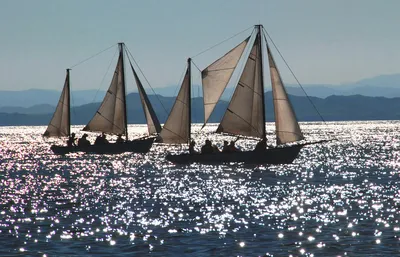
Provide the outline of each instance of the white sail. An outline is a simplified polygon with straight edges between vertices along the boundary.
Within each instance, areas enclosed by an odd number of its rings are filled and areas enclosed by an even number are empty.
[[[56,109],[50,122],[44,134],[43,135],[47,137],[65,137],[70,135],[70,88],[69,73],[68,69],[63,89],[58,103]]]
[[[142,84],[137,75],[131,63],[130,64],[138,89],[139,95],[141,99],[142,105],[144,110],[145,116],[147,122],[148,130],[149,135],[156,133],[160,133],[161,129],[161,126],[152,106],[144,89]]]
[[[265,124],[263,114],[263,99],[261,62],[260,41],[260,37],[256,36],[254,43],[239,81],[228,107],[220,124],[217,130],[220,134],[222,132],[231,134],[263,138],[264,128]]]
[[[126,118],[125,91],[123,65],[123,56],[122,45],[121,47],[118,62],[112,79],[111,84],[98,110],[90,122],[84,127],[83,131],[102,132],[112,134],[119,134],[126,135],[126,123],[125,116]]]
[[[169,116],[160,133],[160,138],[162,143],[177,144],[188,143],[190,136],[190,114],[189,116],[190,108],[189,104],[190,98],[190,73],[188,68],[182,83],[181,87],[174,104],[172,108]]]
[[[227,85],[248,42],[250,38],[250,36],[223,56],[214,62],[202,71],[203,100],[204,102],[204,123],[208,123],[207,122],[210,116],[221,96]]]
[[[275,121],[276,128],[277,144],[283,144],[298,141],[304,139],[303,135],[299,126],[298,122],[287,94],[280,76],[279,72],[277,68],[273,57],[267,44],[268,59],[269,61],[270,72],[272,87],[274,105]]]

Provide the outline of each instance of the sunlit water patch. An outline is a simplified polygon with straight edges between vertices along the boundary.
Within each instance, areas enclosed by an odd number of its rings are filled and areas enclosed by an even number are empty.
[[[252,166],[240,164],[224,165],[174,165],[164,160],[166,153],[187,151],[187,146],[175,147],[155,144],[148,154],[93,155],[77,153],[65,156],[53,156],[49,149],[51,143],[65,143],[57,139],[42,139],[43,127],[0,127],[1,161],[0,186],[0,238],[2,245],[0,255],[29,255],[38,256],[98,254],[110,255],[202,256],[400,256],[400,232],[399,213],[400,201],[399,170],[400,122],[374,122],[301,123],[301,127],[308,140],[313,141],[330,138],[338,139],[327,143],[305,147],[293,164],[274,166]],[[224,138],[209,133],[215,126],[200,132],[197,125],[194,136],[199,147],[207,137],[221,148]],[[146,131],[144,126],[130,127],[131,138],[142,136]],[[243,149],[251,149],[256,142],[240,140],[236,144]],[[274,142],[273,124],[267,124],[268,142]]]

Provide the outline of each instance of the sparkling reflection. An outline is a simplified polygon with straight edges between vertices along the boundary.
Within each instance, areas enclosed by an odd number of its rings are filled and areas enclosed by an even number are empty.
[[[30,255],[97,254],[112,255],[118,252],[175,256],[179,254],[198,256],[222,255],[279,256],[364,256],[373,253],[389,256],[399,255],[399,208],[400,202],[399,169],[399,122],[333,122],[329,123],[303,123],[302,127],[308,139],[317,140],[332,137],[339,139],[325,144],[313,145],[303,149],[300,156],[293,164],[277,166],[217,165],[194,165],[176,166],[164,161],[165,152],[181,152],[185,147],[170,147],[155,144],[146,156],[128,153],[112,156],[100,156],[78,153],[65,156],[53,156],[49,150],[49,144],[58,140],[45,140],[40,136],[45,127],[0,127],[1,161],[0,235],[3,245],[0,255],[25,254]],[[199,145],[208,137],[221,147],[224,138],[217,138],[206,132],[195,134]],[[132,137],[144,135],[145,126],[131,127]],[[255,143],[239,140],[237,144],[243,149],[253,147]],[[272,143],[274,136],[271,132],[267,137]],[[268,124],[267,131],[273,131],[273,124]]]

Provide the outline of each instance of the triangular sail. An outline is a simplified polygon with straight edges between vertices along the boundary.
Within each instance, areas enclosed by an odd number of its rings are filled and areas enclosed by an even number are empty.
[[[90,122],[84,127],[83,131],[102,132],[112,134],[117,134],[126,135],[127,132],[126,127],[126,116],[125,91],[123,65],[123,56],[122,45],[121,47],[118,62],[112,79],[111,84],[98,110]]]
[[[214,62],[202,71],[202,81],[203,91],[204,109],[205,115],[204,119],[204,123],[207,123],[208,120],[215,107],[227,85],[239,61],[250,38],[249,36],[242,42],[223,56]]]
[[[189,104],[190,98],[190,73],[188,68],[182,83],[181,87],[174,104],[172,108],[169,116],[160,133],[160,138],[162,143],[179,144],[188,143],[190,136],[190,108]]]
[[[159,121],[150,102],[141,82],[138,77],[132,65],[132,63],[130,63],[131,68],[135,78],[136,83],[138,88],[139,96],[140,96],[145,115],[146,121],[147,121],[148,131],[149,135],[156,133],[160,133],[161,131],[161,126]]]
[[[43,135],[47,137],[66,137],[70,135],[70,88],[69,71],[68,69],[64,85],[60,98],[55,111],[51,120],[44,134]]]
[[[231,134],[263,138],[265,123],[264,124],[263,110],[264,106],[262,93],[263,94],[261,62],[260,41],[260,37],[257,35],[241,76],[235,91],[230,102],[227,110],[217,130],[218,134],[222,132]]]
[[[270,72],[272,87],[274,105],[275,121],[276,128],[277,144],[283,144],[298,141],[304,139],[303,135],[300,128],[296,117],[281,79],[280,74],[277,68],[273,57],[267,44],[268,59],[269,61]]]

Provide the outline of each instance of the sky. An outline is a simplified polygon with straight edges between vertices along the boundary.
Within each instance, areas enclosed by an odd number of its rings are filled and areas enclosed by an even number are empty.
[[[0,90],[21,90],[33,88],[62,90],[66,68],[71,68],[71,87],[76,90],[83,89],[106,89],[109,83],[108,77],[116,61],[117,42],[124,42],[153,88],[179,84],[188,58],[236,34],[237,36],[193,59],[195,63],[201,70],[249,35],[253,25],[262,23],[299,80],[303,84],[342,84],[380,75],[400,73],[400,35],[398,26],[400,22],[400,0],[394,0],[203,0],[114,0],[70,0],[66,1],[48,0],[0,0]],[[295,83],[294,79],[275,51],[274,55],[283,79],[287,83]],[[107,51],[81,64],[73,66],[109,47]]]

